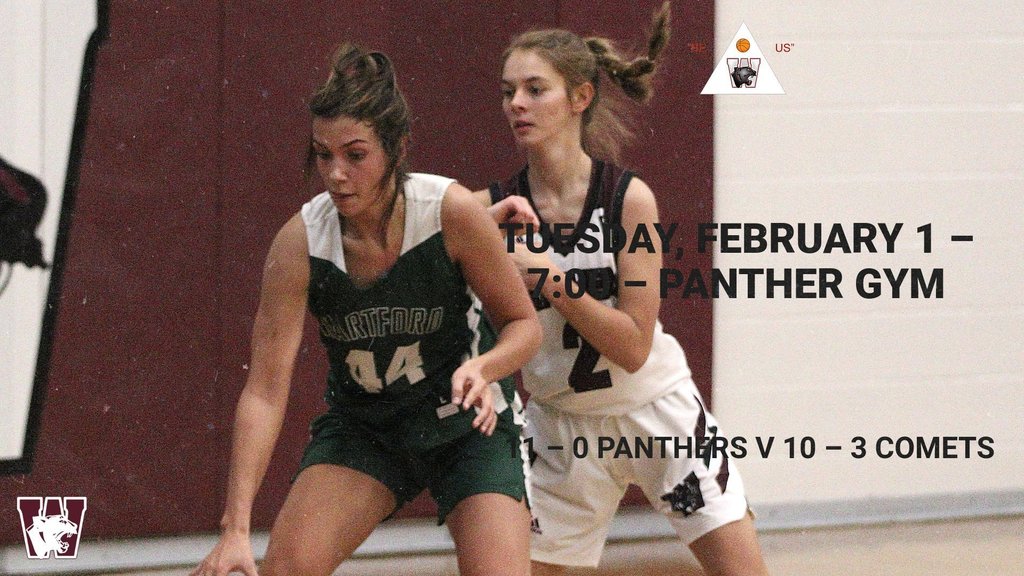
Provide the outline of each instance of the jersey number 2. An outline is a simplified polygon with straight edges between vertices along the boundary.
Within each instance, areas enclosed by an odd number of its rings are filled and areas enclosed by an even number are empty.
[[[563,331],[563,348],[567,350],[572,349],[579,349],[577,356],[568,378],[568,384],[577,394],[589,391],[612,387],[610,374],[607,369],[594,372],[594,370],[601,354],[588,342],[580,336],[574,327],[566,321]]]
[[[419,341],[411,345],[398,347],[395,351],[384,376],[384,381],[378,376],[373,352],[354,349],[349,352],[346,359],[352,378],[367,391],[373,393],[380,393],[386,385],[391,385],[402,376],[406,376],[410,384],[414,384],[425,377],[422,367],[423,362],[419,350]]]

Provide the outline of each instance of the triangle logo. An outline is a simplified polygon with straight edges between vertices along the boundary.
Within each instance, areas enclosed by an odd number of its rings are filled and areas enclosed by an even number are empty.
[[[742,24],[738,31],[701,92],[703,94],[742,95],[769,94],[786,94],[746,25]]]

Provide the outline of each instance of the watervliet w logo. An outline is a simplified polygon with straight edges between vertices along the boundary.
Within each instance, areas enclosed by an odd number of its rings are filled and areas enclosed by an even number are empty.
[[[0,53],[0,74],[6,85],[0,92],[0,415],[0,474],[23,474],[31,470],[47,383],[51,347],[60,298],[60,285],[85,127],[90,81],[100,44],[105,38],[108,1],[72,2],[45,1],[1,3],[0,34],[4,46]]]
[[[28,557],[32,559],[47,559],[52,552],[54,558],[77,558],[80,540],[87,503],[86,497],[67,497],[63,498],[51,497],[19,497],[17,501],[23,535]]]
[[[785,94],[778,80],[747,27],[743,23],[700,94]]]

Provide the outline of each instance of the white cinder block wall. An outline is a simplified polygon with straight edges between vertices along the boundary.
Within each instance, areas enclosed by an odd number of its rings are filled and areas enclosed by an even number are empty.
[[[904,223],[893,254],[715,254],[716,268],[838,268],[843,272],[842,299],[751,299],[717,299],[714,311],[714,410],[729,434],[748,438],[775,436],[776,443],[768,459],[752,452],[740,461],[752,504],[771,510],[783,509],[814,522],[869,499],[897,508],[902,500],[940,515],[983,511],[998,502],[1024,510],[1024,353],[1024,77],[1018,67],[1024,56],[1024,12],[1016,2],[951,3],[887,2],[781,2],[720,0],[716,5],[716,60],[745,21],[787,93],[782,96],[715,96],[715,221],[722,222],[845,223]],[[855,291],[856,272],[866,267],[944,269],[943,299],[860,298]],[[992,436],[994,456],[985,460],[960,448],[955,459],[877,457],[874,442],[881,437]],[[812,459],[789,458],[785,437],[813,437],[818,450]],[[932,225],[932,252],[926,255],[917,226]],[[867,457],[853,458],[855,436],[866,438]],[[972,243],[951,243],[953,235],[974,235]],[[791,52],[776,53],[775,43],[793,43]],[[828,444],[844,446],[842,451],[826,452]]]

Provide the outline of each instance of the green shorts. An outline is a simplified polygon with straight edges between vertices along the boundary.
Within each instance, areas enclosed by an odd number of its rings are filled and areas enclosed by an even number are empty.
[[[428,488],[438,507],[438,525],[443,524],[447,515],[462,500],[475,494],[488,493],[505,494],[520,502],[526,498],[525,478],[520,435],[521,427],[513,421],[515,406],[500,412],[495,430],[489,438],[473,428],[451,441],[423,451],[407,447],[392,434],[341,410],[332,410],[316,418],[311,425],[311,439],[302,458],[299,471],[316,464],[332,464],[347,467],[367,474],[387,486],[395,496],[397,510]]]

